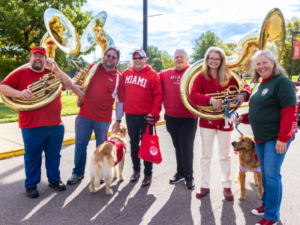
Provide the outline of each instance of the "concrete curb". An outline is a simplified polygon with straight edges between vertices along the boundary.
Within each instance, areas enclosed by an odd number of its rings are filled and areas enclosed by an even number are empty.
[[[24,147],[19,147],[21,148],[12,149],[1,151],[0,152],[0,160],[3,159],[9,158],[17,156],[24,155],[25,149],[24,151]],[[75,143],[75,137],[70,138],[64,139],[62,146],[70,145]],[[163,121],[160,121],[156,123],[156,126],[164,125],[167,122]],[[239,108],[248,107],[248,104],[245,104]],[[95,137],[96,136],[92,135],[91,140],[95,139]],[[112,135],[111,134],[111,132],[108,132],[108,136]]]
[[[17,156],[24,155],[25,152],[24,147],[20,147],[20,148],[6,150],[0,151],[0,160],[3,159],[5,159]],[[62,146],[70,145],[75,143],[75,137],[70,138],[64,139]],[[163,121],[160,121],[156,123],[156,126],[164,125],[167,122]],[[90,140],[96,139],[95,138],[95,136],[93,134]],[[111,134],[111,132],[108,132],[108,136],[112,135]]]

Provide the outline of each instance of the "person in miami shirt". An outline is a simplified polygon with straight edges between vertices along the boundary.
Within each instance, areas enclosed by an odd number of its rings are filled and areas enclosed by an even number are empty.
[[[61,191],[66,190],[65,186],[61,181],[59,166],[61,157],[60,153],[64,136],[64,126],[61,119],[61,111],[62,107],[61,98],[61,94],[57,98],[44,107],[29,111],[19,111],[19,127],[21,128],[25,151],[24,157],[25,167],[25,176],[26,174],[25,185],[28,198],[35,198],[39,196],[37,185],[41,179],[41,175],[42,153],[45,152],[45,163],[49,185],[56,190]],[[60,70],[52,58],[47,59],[46,50],[42,47],[37,46],[32,48],[29,58],[30,63],[30,67],[17,70],[8,76],[0,85],[0,93],[7,96],[12,97],[28,99],[32,98],[32,92],[26,87],[41,79],[49,72],[44,69],[45,63],[51,71],[53,65],[54,63],[54,72],[61,80],[64,88],[70,88],[72,84],[71,80],[67,74]]]
[[[143,134],[147,126],[147,120],[153,120],[152,117],[158,117],[162,107],[163,95],[161,84],[158,74],[147,64],[146,65],[147,59],[146,53],[142,50],[135,50],[133,53],[133,66],[124,71],[123,74],[125,82],[124,93],[124,111],[126,114],[126,120],[131,148],[131,156],[133,164],[133,169],[134,171],[130,179],[133,182],[137,181],[140,175],[141,165],[139,157],[138,159],[139,147],[139,143]],[[144,161],[145,168],[144,173],[145,176],[143,181],[142,186],[146,186],[150,185],[152,177],[152,172],[153,164],[150,162]]]
[[[112,119],[113,105],[116,99],[116,120],[112,128],[112,132],[114,133],[118,132],[123,114],[123,103],[124,85],[123,76],[117,71],[116,67],[120,58],[120,51],[116,47],[110,46],[104,54],[103,64],[101,63],[93,66],[99,65],[90,81],[85,93],[81,91],[82,87],[75,85],[72,86],[72,90],[77,96],[84,97],[83,103],[77,116],[75,122],[75,151],[74,162],[75,166],[73,170],[72,175],[68,180],[67,184],[71,185],[76,183],[84,178],[87,152],[87,147],[93,131],[95,132],[96,147],[107,141],[107,135]]]
[[[173,184],[178,183],[180,180],[185,179],[186,187],[189,189],[194,189],[195,185],[193,175],[193,147],[198,121],[198,117],[189,112],[183,104],[181,100],[179,87],[180,81],[185,71],[189,68],[188,64],[189,58],[185,50],[179,49],[174,52],[174,68],[163,71],[159,74],[164,95],[165,120],[167,129],[171,136],[175,151],[177,166],[176,174],[170,179],[170,183]]]

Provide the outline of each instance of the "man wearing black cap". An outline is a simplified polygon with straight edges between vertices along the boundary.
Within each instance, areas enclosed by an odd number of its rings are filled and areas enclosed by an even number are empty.
[[[45,152],[45,157],[48,181],[50,186],[56,190],[61,191],[65,190],[65,186],[61,181],[59,168],[61,155],[60,155],[64,134],[64,126],[61,119],[61,111],[62,107],[61,100],[61,96],[59,96],[47,105],[41,108],[29,111],[19,111],[19,127],[21,127],[24,144],[25,152],[24,156],[26,177],[25,184],[26,191],[29,198],[35,198],[39,196],[37,189],[37,185],[40,181],[41,175],[42,153]],[[3,81],[0,86],[0,93],[9,97],[29,99],[32,98],[32,92],[26,87],[29,85],[37,81],[49,72],[43,68],[46,64],[51,71],[53,65],[54,67],[54,72],[59,78],[60,76],[64,88],[69,88],[72,84],[71,79],[64,72],[60,70],[52,58],[47,59],[46,50],[41,47],[35,47],[31,50],[29,59],[30,63],[30,67],[20,69],[14,72]]]

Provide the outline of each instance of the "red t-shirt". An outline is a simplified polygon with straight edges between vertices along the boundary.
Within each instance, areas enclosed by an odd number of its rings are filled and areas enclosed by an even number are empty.
[[[189,67],[190,66],[186,66],[183,70],[179,71],[174,68],[163,71],[161,71],[159,75],[161,82],[164,95],[164,105],[165,111],[168,116],[176,117],[193,118],[197,117],[188,111],[184,105],[181,99],[180,94],[180,81],[184,73]]]
[[[191,102],[196,105],[203,106],[209,104],[211,97],[206,95],[207,94],[221,92],[225,90],[227,88],[232,85],[236,86],[238,85],[235,79],[232,77],[229,82],[226,86],[221,86],[218,81],[219,80],[215,79],[209,74],[210,80],[207,80],[201,72],[196,78],[194,82],[193,86],[191,90],[190,97]],[[233,126],[233,117],[229,118],[217,120],[208,120],[200,118],[199,125],[204,128],[216,129],[224,131],[231,131],[234,129]],[[248,101],[251,94],[251,89],[249,85],[245,85],[244,89],[240,92],[245,93],[246,93],[247,97],[245,101],[246,102]]]
[[[101,122],[112,122],[112,117],[113,105],[116,97],[119,102],[124,102],[124,82],[123,77],[116,69],[112,71],[106,71],[102,63],[97,69],[95,73],[91,79],[89,84],[85,92],[84,100],[79,112],[80,115],[88,119]],[[113,95],[114,90],[115,92],[117,77],[118,73],[119,81],[117,89],[116,96]]]
[[[158,116],[161,110],[163,99],[163,94],[160,80],[158,74],[147,64],[142,70],[136,71],[133,66],[129,68],[123,72],[125,82],[124,103],[124,112],[128,114],[139,115],[146,115],[150,113],[153,116]]]
[[[22,129],[38,127],[45,126],[54,126],[62,124],[61,115],[62,104],[61,101],[61,94],[57,98],[47,105],[41,108],[35,110],[27,111],[19,111],[19,127]],[[13,88],[21,91],[27,88],[27,86],[37,81],[44,75],[50,73],[45,70],[40,73],[34,71],[29,68],[25,68],[18,70],[7,77],[0,85],[7,85]]]

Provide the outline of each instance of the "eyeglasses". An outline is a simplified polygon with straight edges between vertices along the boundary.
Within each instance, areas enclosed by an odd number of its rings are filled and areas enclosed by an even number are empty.
[[[221,60],[218,58],[209,58],[210,62],[211,61],[219,62]]]
[[[131,59],[136,60],[141,60],[146,57],[134,57]]]
[[[110,59],[116,60],[117,58],[117,57],[109,55],[108,53],[106,56],[108,58],[112,58]]]

